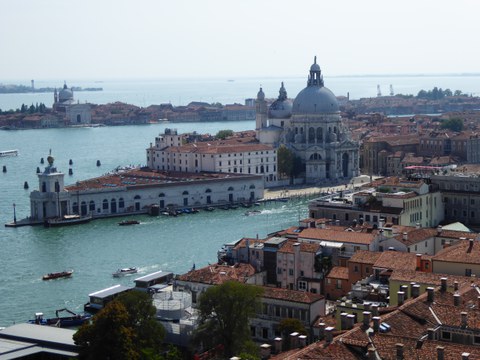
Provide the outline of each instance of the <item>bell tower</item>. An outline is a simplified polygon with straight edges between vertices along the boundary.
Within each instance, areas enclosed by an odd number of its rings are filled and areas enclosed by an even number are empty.
[[[257,131],[267,126],[267,104],[265,100],[265,95],[262,89],[262,87],[260,87],[258,94],[257,92],[256,107],[256,131]]]

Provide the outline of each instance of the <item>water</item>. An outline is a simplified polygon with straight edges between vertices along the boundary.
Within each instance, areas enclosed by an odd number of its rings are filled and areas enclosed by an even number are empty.
[[[244,216],[245,209],[224,211],[220,210],[176,217],[157,217],[139,216],[134,218],[141,221],[140,225],[125,227],[117,225],[122,218],[98,220],[83,225],[49,229],[38,227],[4,228],[3,224],[13,220],[13,202],[18,220],[29,215],[29,192],[38,186],[36,167],[42,167],[40,157],[46,158],[50,148],[58,169],[68,174],[69,159],[73,160],[73,176],[65,175],[66,185],[81,179],[98,176],[120,165],[146,163],[145,147],[168,125],[153,125],[95,128],[55,129],[0,132],[0,149],[19,149],[19,156],[0,158],[0,167],[7,166],[7,173],[0,173],[0,274],[0,326],[6,326],[33,318],[35,312],[43,312],[48,316],[54,316],[54,310],[66,307],[74,311],[82,311],[89,293],[117,284],[132,285],[135,277],[159,270],[166,270],[181,273],[188,271],[195,262],[197,268],[216,261],[216,251],[225,243],[244,237],[264,237],[267,233],[297,224],[297,219],[307,217],[306,201],[296,201],[274,204],[259,208],[263,212],[255,216]],[[254,122],[248,122],[195,124],[174,124],[179,132],[197,131],[214,133],[220,129],[230,128],[236,131],[254,128]],[[42,274],[74,268],[73,278],[47,281],[41,281]],[[139,266],[139,274],[117,279],[111,275],[118,267]],[[23,190],[23,181],[28,181],[31,190]],[[96,167],[96,160],[101,160],[102,167]]]
[[[260,86],[262,86],[267,98],[277,98],[281,81],[284,81],[289,96],[293,98],[306,86],[307,72],[304,76],[281,78],[254,78],[224,79],[160,79],[138,80],[111,80],[107,79],[87,80],[72,79],[67,81],[67,86],[94,87],[102,87],[104,91],[96,92],[75,92],[73,97],[81,103],[86,102],[97,104],[104,104],[119,101],[144,107],[154,104],[171,103],[176,106],[185,105],[192,101],[219,102],[224,104],[231,103],[239,103],[243,104],[245,99],[255,97]],[[444,89],[449,88],[453,91],[457,89],[469,94],[480,96],[480,75],[432,75],[430,76],[385,76],[325,77],[325,85],[338,96],[350,94],[350,99],[358,99],[364,97],[375,97],[377,93],[377,85],[380,85],[383,95],[388,95],[392,84],[395,93],[410,94],[416,95],[422,89],[429,90],[436,86]],[[4,110],[20,108],[23,103],[28,104],[43,103],[50,107],[53,103],[53,94],[47,93],[30,94],[0,94],[0,109]],[[35,80],[35,88],[48,87],[55,87],[59,88],[64,85],[62,80]],[[30,80],[9,81],[9,83],[20,84],[30,86]]]

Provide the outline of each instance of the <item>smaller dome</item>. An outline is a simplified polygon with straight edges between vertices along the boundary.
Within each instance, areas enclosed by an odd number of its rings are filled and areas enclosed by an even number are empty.
[[[66,101],[73,100],[73,92],[69,89],[68,88],[66,84],[65,83],[63,88],[59,93],[59,101],[62,102]]]
[[[257,100],[263,100],[265,99],[265,95],[261,87],[260,88],[260,89],[258,93],[257,94]]]
[[[317,64],[315,63],[311,65],[310,70],[311,71],[321,71],[320,66]]]
[[[272,103],[269,108],[268,115],[269,118],[280,119],[290,118],[292,114],[292,102],[289,100],[278,100],[278,99]]]

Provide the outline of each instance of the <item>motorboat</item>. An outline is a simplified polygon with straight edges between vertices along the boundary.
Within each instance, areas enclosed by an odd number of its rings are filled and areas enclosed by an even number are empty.
[[[85,216],[81,216],[77,214],[72,214],[74,215],[65,215],[61,217],[50,218],[46,219],[44,223],[45,227],[56,227],[63,226],[80,224],[85,223],[91,221],[92,217],[91,215]]]
[[[35,313],[35,320],[29,320],[28,323],[40,325],[44,325],[55,326],[64,328],[81,326],[84,323],[90,320],[92,316],[91,314],[78,314],[65,308],[63,309],[55,310],[55,318],[44,318],[43,313]],[[68,312],[71,316],[59,316],[62,311]]]
[[[66,270],[66,271],[50,273],[46,274],[42,277],[42,280],[50,280],[54,279],[71,277],[74,271],[72,270]]]
[[[140,222],[136,220],[124,220],[120,222],[119,221],[118,225],[123,226],[131,225],[140,224]]]
[[[14,149],[16,150],[8,150],[0,151],[0,157],[13,156],[17,156],[18,154],[18,150]]]
[[[119,277],[124,276],[129,274],[133,274],[138,272],[138,269],[135,267],[131,267],[127,268],[123,268],[119,269],[111,275],[113,275],[113,277]]]
[[[248,216],[260,214],[262,212],[259,210],[253,210],[245,212],[245,216]]]

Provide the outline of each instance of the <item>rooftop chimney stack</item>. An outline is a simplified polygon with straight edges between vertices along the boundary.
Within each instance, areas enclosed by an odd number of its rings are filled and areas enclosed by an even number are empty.
[[[373,316],[379,316],[378,307],[379,307],[378,304],[372,304],[371,307],[371,311]]]
[[[447,279],[446,277],[442,277],[441,280],[441,292],[446,292],[447,288]]]
[[[471,252],[473,248],[474,243],[474,239],[469,239],[469,247],[467,251],[467,253],[471,253]]]
[[[460,356],[462,356],[462,360],[469,360],[470,354],[470,353],[465,352]]]
[[[342,312],[340,315],[341,325],[340,323],[341,329],[339,330],[346,330],[347,328],[347,315],[349,315],[345,312]]]
[[[325,334],[326,338],[325,339],[327,344],[330,344],[333,340],[333,332],[334,328],[332,327],[327,327],[325,330]]]
[[[364,328],[368,328],[370,327],[371,317],[371,312],[369,311],[363,311],[363,324]]]
[[[443,230],[442,226],[440,225],[438,225],[437,230],[437,236],[440,236]]]
[[[282,350],[282,338],[278,337],[277,336],[274,340],[274,352],[277,354],[281,352]]]
[[[460,294],[456,293],[455,293],[453,297],[454,297],[454,306],[459,306],[460,304],[460,298],[461,298]]]
[[[437,359],[440,360],[444,360],[444,347],[440,346],[438,346],[436,347],[437,353]]]
[[[459,287],[459,285],[458,281],[454,281],[454,291],[458,291]]]
[[[397,294],[397,299],[398,297],[397,303],[398,301],[398,306],[399,306],[403,305],[405,298],[405,293],[402,291],[398,291]]]
[[[428,328],[428,339],[430,340],[434,340],[435,334],[435,330],[432,328]]]
[[[421,227],[421,225],[418,221],[416,224],[416,229],[420,229]]]
[[[301,349],[302,348],[306,346],[306,342],[307,336],[305,335],[299,335],[298,338],[298,345]]]
[[[349,330],[353,328],[355,323],[355,316],[354,314],[350,314],[348,315],[347,316],[347,329],[349,329]]]
[[[297,348],[298,346],[298,337],[299,333],[297,332],[293,332],[289,335],[290,337],[290,348],[293,349]]]
[[[379,316],[375,316],[372,318],[373,322],[373,328],[374,332],[378,332],[379,330],[380,322],[380,318]]]
[[[396,346],[396,356],[397,360],[402,360],[404,357],[403,353],[404,347],[405,346],[401,343],[397,343]]]
[[[405,300],[408,299],[409,295],[408,297],[408,287],[409,289],[408,285],[403,285],[399,288],[401,289],[399,290],[404,292],[404,298]]]
[[[269,344],[262,344],[260,347],[260,354],[262,359],[266,359],[270,358],[271,352],[271,345]]]
[[[403,237],[402,235],[403,240],[408,240],[408,236],[407,232],[403,232]]]
[[[413,298],[417,298],[420,294],[420,285],[416,284],[414,286],[413,284],[412,291],[412,296]]]
[[[322,339],[325,337],[325,330],[326,324],[322,322],[323,323],[319,323],[319,338]]]
[[[434,302],[434,293],[435,289],[432,287],[427,287],[427,293],[428,293],[427,297],[427,301],[430,302]]]
[[[369,347],[368,350],[368,359],[371,360],[376,360],[376,358],[375,349],[373,347]]]
[[[370,311],[370,309],[371,303],[369,302],[365,302],[363,303],[364,309],[364,311]]]

